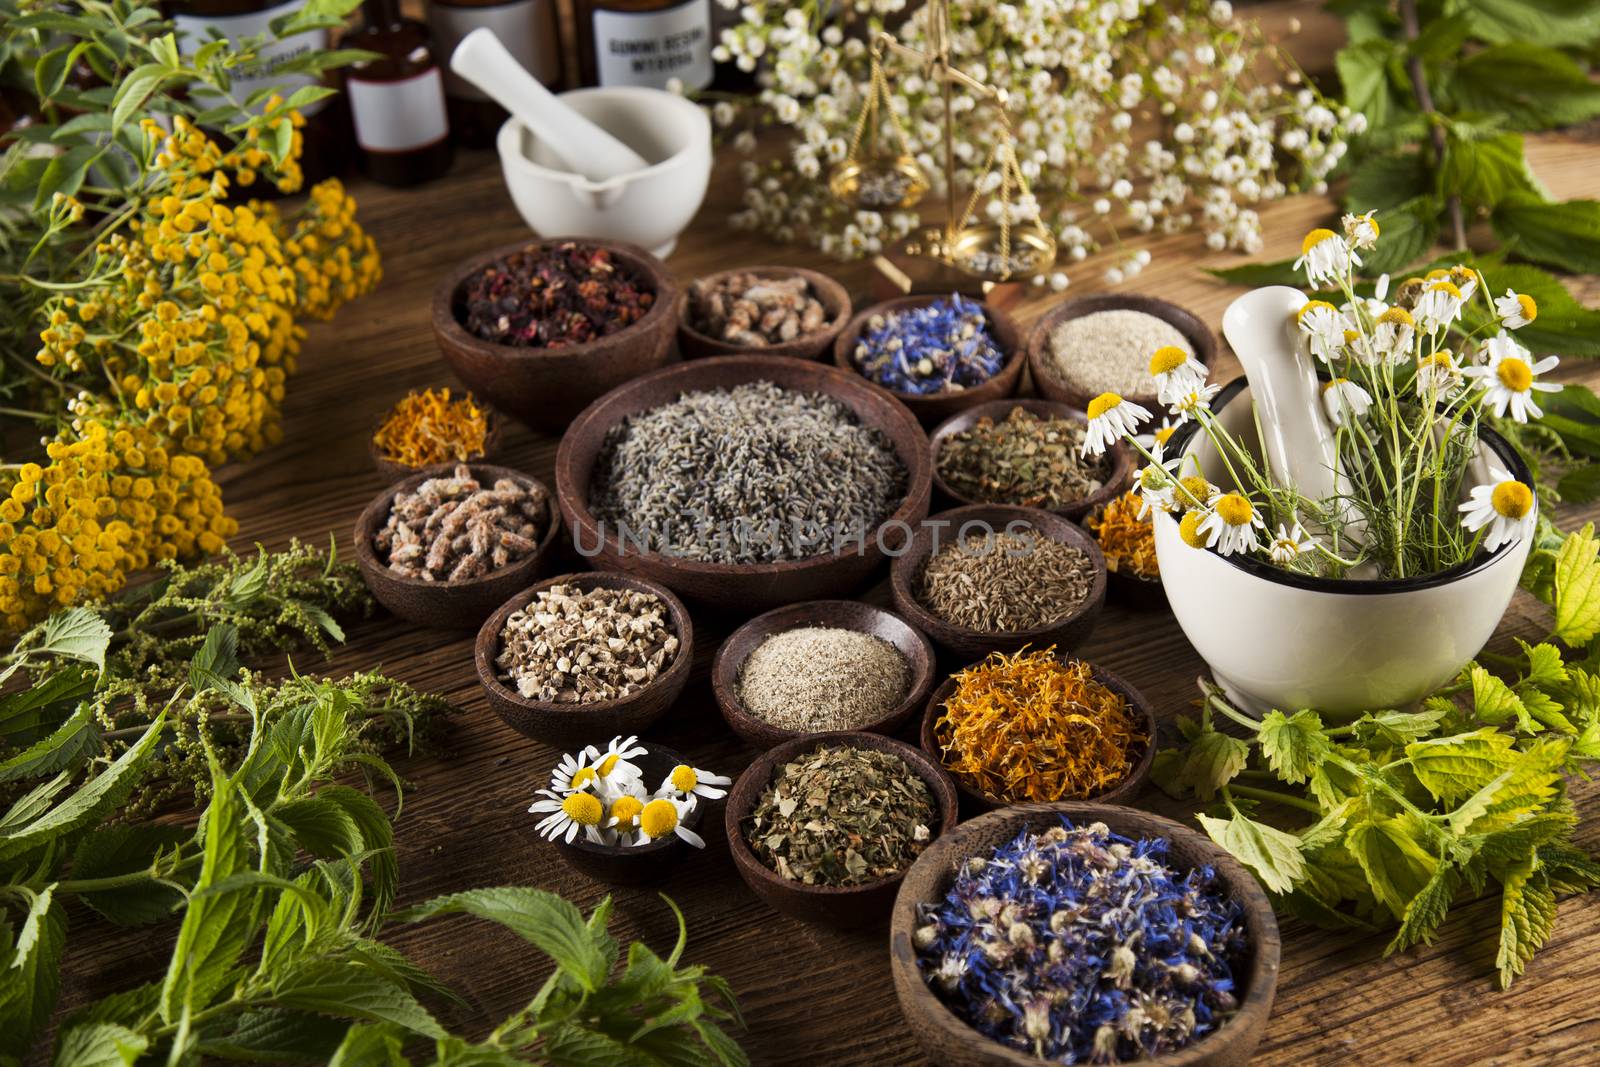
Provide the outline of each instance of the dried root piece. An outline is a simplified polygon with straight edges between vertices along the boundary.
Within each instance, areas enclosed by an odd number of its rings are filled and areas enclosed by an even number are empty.
[[[536,551],[552,520],[549,493],[537,484],[528,486],[504,477],[485,490],[466,465],[460,465],[449,475],[427,479],[411,492],[396,495],[387,522],[374,538],[374,546],[394,574],[431,581],[458,581],[480,577],[526,559]]]

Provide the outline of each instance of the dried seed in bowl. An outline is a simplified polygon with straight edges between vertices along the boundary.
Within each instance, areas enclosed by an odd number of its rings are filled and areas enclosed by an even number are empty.
[[[544,702],[584,704],[619,699],[645,688],[671,666],[680,649],[680,637],[674,632],[668,605],[655,594],[639,590],[603,588],[584,589],[562,583],[537,593],[527,606],[511,614],[502,630],[496,662],[502,677],[525,698]]]
[[[783,343],[820,329],[827,323],[827,312],[805,277],[799,275],[778,278],[762,277],[750,271],[694,281],[689,290],[690,325],[698,332],[719,341],[755,348]]]
[[[519,562],[535,553],[552,520],[550,497],[544,487],[503,477],[486,489],[466,465],[459,465],[452,474],[425,479],[416,489],[395,495],[387,520],[374,539],[374,548],[391,572],[406,577],[438,582],[476,579]]]
[[[1046,626],[1066,617],[1087,601],[1093,588],[1095,570],[1093,561],[1083,549],[1051,539],[1032,529],[973,535],[942,547],[928,559],[916,584],[916,598],[931,612],[951,625],[989,633],[1016,632]]]

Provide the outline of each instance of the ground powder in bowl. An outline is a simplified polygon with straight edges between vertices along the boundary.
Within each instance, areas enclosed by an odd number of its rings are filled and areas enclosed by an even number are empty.
[[[1087,600],[1093,587],[1095,568],[1088,554],[1078,547],[1051,539],[1030,528],[1016,532],[975,534],[939,549],[926,563],[915,587],[918,600],[932,613],[952,625],[988,633],[1014,632],[1039,628],[1066,617]]]
[[[536,594],[527,606],[511,614],[501,632],[500,650],[494,662],[504,677],[524,698],[546,702],[583,704],[618,699],[643,689],[669,668],[681,648],[666,603],[655,594],[639,590],[604,588],[585,589],[560,583]]]
[[[1151,314],[1129,309],[1112,309],[1065,320],[1050,333],[1047,366],[1059,381],[1091,395],[1109,391],[1125,397],[1148,397],[1156,395],[1158,387],[1148,368],[1151,357],[1161,347],[1173,346],[1193,356],[1193,347],[1178,328]]]
[[[773,634],[748,655],[738,677],[738,695],[747,712],[764,722],[783,729],[806,732],[855,730],[883,717],[904,699],[911,683],[906,658],[892,643],[871,634],[845,628],[805,626]]]

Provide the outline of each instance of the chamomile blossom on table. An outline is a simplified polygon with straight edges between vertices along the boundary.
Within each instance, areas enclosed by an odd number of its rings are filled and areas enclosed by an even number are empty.
[[[1461,265],[1404,279],[1391,290],[1387,275],[1370,290],[1357,291],[1355,271],[1380,238],[1381,226],[1371,214],[1344,216],[1340,229],[1318,228],[1307,234],[1297,266],[1317,290],[1334,294],[1305,300],[1291,322],[1321,374],[1320,410],[1305,417],[1324,418],[1334,438],[1337,494],[1317,501],[1271,480],[1255,448],[1226,427],[1209,406],[1218,388],[1205,382],[1205,368],[1178,350],[1158,349],[1149,362],[1171,427],[1159,442],[1138,432],[1153,413],[1111,392],[1091,401],[1083,451],[1098,455],[1122,438],[1148,461],[1134,481],[1143,514],[1159,510],[1175,519],[1184,544],[1228,556],[1255,556],[1287,570],[1327,577],[1345,576],[1358,566],[1383,578],[1401,578],[1438,572],[1531,534],[1537,516],[1533,488],[1496,463],[1488,466],[1488,479],[1479,484],[1479,423],[1488,416],[1523,423],[1543,417],[1537,396],[1560,391],[1544,378],[1559,364],[1555,355],[1534,356],[1514,334],[1539,316],[1535,299],[1506,288],[1497,297],[1479,272]],[[1166,438],[1179,430],[1209,439],[1214,470],[1202,472],[1194,455],[1168,456]]]
[[[564,754],[553,771],[549,788],[537,790],[538,798],[527,811],[543,816],[535,830],[548,839],[573,843],[580,835],[590,843],[618,847],[637,846],[674,836],[702,849],[705,840],[682,824],[700,800],[724,797],[730,778],[685,764],[674,767],[654,792],[647,790],[641,768],[632,761],[648,751],[634,736],[618,736],[601,748],[591,745],[575,753]]]

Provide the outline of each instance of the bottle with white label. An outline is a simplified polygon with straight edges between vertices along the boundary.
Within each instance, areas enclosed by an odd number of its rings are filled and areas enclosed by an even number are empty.
[[[272,22],[292,16],[305,6],[307,0],[170,0],[162,6],[177,31],[179,52],[190,56],[211,40],[221,38],[236,43],[270,33]],[[287,99],[297,88],[318,83],[316,76],[302,73],[284,74],[280,66],[309,52],[325,50],[329,45],[328,31],[317,28],[274,41],[261,48],[250,62],[233,69],[231,95],[242,101],[261,88],[274,87]],[[307,121],[302,130],[303,149],[300,163],[307,185],[326,177],[343,173],[349,162],[347,121],[342,109],[328,98],[305,105],[301,110]],[[241,196],[278,196],[276,186],[264,179],[247,188],[234,191]],[[193,89],[194,102],[208,109],[226,101],[218,95],[209,100],[204,89]]]
[[[452,138],[461,146],[476,148],[491,147],[507,113],[483,92],[448,69],[448,60],[463,37],[481,27],[490,29],[515,59],[535,78],[548,87],[556,88],[561,81],[562,69],[555,0],[429,0],[428,19],[436,54],[445,60],[444,81]]]
[[[442,73],[424,23],[400,16],[398,0],[363,0],[361,24],[343,37],[342,47],[377,52],[379,58],[357,62],[346,69],[345,83],[361,171],[373,180],[396,187],[414,185],[444,175],[453,160]]]
[[[710,0],[579,0],[576,11],[581,79],[585,85],[665,87],[674,78],[689,90],[700,90],[711,84],[713,73]]]

